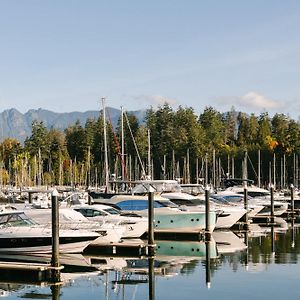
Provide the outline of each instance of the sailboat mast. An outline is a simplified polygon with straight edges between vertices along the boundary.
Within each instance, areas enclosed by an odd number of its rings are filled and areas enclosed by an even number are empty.
[[[148,128],[148,175],[150,179],[151,177],[151,156],[150,141],[150,131]]]
[[[125,172],[124,167],[125,169],[124,150],[124,125],[123,112],[123,108],[121,105],[121,161],[122,179],[124,182],[125,178]]]
[[[103,115],[103,119],[104,137],[104,154],[105,162],[104,160],[105,166],[105,191],[108,192],[109,182],[109,177],[108,160],[107,140],[106,125],[106,115],[105,102],[105,98],[102,98]]]

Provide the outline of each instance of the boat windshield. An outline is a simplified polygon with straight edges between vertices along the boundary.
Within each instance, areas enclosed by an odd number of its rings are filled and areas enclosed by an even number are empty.
[[[182,191],[182,192],[189,193],[187,194],[195,195],[204,194],[205,190],[203,186],[201,185],[193,185],[183,184],[181,185]]]
[[[210,200],[217,204],[226,205],[230,205],[231,199],[227,198],[227,196],[211,195],[210,196]],[[240,197],[237,198],[233,197],[233,201],[231,202],[238,202],[240,201]],[[232,197],[231,195],[230,197]]]
[[[162,200],[164,201],[159,200],[155,200],[155,204],[159,204],[154,206],[157,207],[163,207],[178,208],[178,205],[168,200]]]
[[[135,186],[132,190],[132,194],[144,194],[148,192],[150,187],[151,188],[156,192],[160,193],[165,192],[180,192],[182,189],[178,182],[174,180],[166,180],[148,181],[146,180]]]
[[[180,206],[182,205],[189,206],[198,206],[205,205],[205,200],[200,199],[196,198],[194,199],[172,199],[171,201],[176,204]]]
[[[23,226],[29,226],[36,225],[36,223],[22,212],[20,213],[6,213],[1,215],[0,218],[0,227],[4,227]]]
[[[107,208],[103,209],[104,211],[111,215],[120,215],[120,211],[116,209],[111,207],[112,208]]]

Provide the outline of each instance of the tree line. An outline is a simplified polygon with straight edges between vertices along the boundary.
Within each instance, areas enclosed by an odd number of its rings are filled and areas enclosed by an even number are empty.
[[[121,116],[115,129],[108,120],[104,121],[102,111],[97,119],[88,119],[83,127],[78,121],[63,131],[52,128],[48,130],[42,121],[32,121],[32,133],[22,145],[17,139],[7,138],[1,142],[1,166],[0,179],[2,185],[9,184],[18,186],[47,185],[69,185],[96,186],[103,185],[105,174],[105,152],[108,158],[108,168],[111,180],[137,180],[148,176],[154,179],[179,179],[185,183],[211,183],[218,186],[224,177],[242,177],[246,168],[248,178],[265,185],[273,182],[282,188],[292,183],[297,186],[299,181],[298,160],[300,149],[300,123],[283,114],[276,114],[271,117],[266,111],[258,115],[238,112],[233,108],[228,112],[222,113],[211,106],[206,107],[198,116],[192,107],[180,107],[176,110],[165,104],[156,109],[148,108],[144,123],[139,123],[135,115],[125,113]],[[104,125],[106,129],[107,150],[104,141]]]

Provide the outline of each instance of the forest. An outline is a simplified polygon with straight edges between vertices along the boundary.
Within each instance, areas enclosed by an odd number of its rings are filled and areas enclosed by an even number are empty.
[[[291,184],[299,185],[300,123],[283,114],[276,114],[270,117],[267,111],[259,115],[237,112],[233,107],[229,112],[221,113],[211,106],[206,107],[198,116],[192,107],[181,107],[174,109],[166,103],[155,109],[151,107],[147,111],[144,123],[140,124],[135,116],[123,112],[115,129],[101,110],[98,119],[88,119],[83,127],[77,122],[63,131],[53,128],[47,129],[42,121],[32,121],[32,134],[22,144],[16,139],[6,138],[1,142],[0,177],[1,185],[28,186],[44,185],[93,186],[102,186],[105,181],[105,174],[109,173],[109,179],[131,181],[149,177],[153,179],[176,179],[183,183],[196,183],[211,184],[217,187],[222,185],[222,180],[227,177],[239,178],[246,177],[265,186],[273,182],[277,187],[284,188]]]

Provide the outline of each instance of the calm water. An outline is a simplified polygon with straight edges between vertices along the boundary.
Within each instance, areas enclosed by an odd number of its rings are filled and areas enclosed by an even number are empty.
[[[161,241],[157,242],[157,255],[154,261],[150,261],[150,276],[149,272],[149,263],[148,259],[91,257],[87,256],[73,256],[63,257],[64,262],[71,259],[78,267],[67,267],[62,275],[64,283],[61,287],[39,286],[4,282],[0,284],[2,295],[8,299],[110,299],[245,299],[282,299],[286,297],[295,298],[300,296],[300,227],[288,228],[283,227],[272,229],[255,226],[248,235],[242,233],[236,234],[230,231],[214,233],[212,241],[208,244],[201,242],[181,242]],[[89,272],[85,273],[80,273],[86,267]]]

